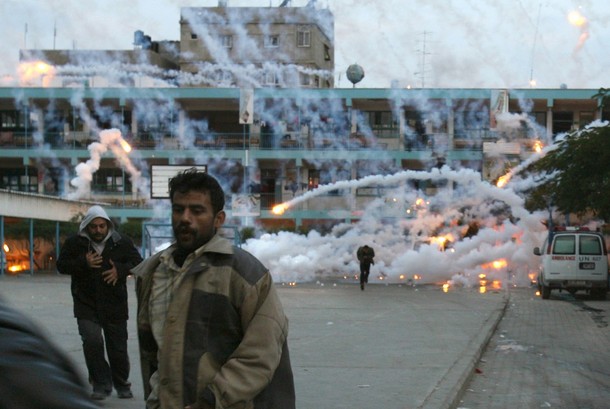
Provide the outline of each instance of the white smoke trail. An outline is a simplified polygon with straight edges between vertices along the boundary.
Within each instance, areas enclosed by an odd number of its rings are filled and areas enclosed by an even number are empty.
[[[110,129],[99,132],[100,142],[93,142],[88,147],[90,154],[90,158],[85,162],[79,163],[75,168],[76,177],[72,178],[70,184],[77,189],[67,194],[67,198],[73,200],[90,198],[91,190],[91,183],[93,179],[93,174],[99,169],[102,156],[110,149],[119,163],[123,166],[132,179],[132,184],[137,185],[141,175],[140,171],[133,165],[128,155],[130,148],[126,141],[122,137],[121,132],[117,129]]]

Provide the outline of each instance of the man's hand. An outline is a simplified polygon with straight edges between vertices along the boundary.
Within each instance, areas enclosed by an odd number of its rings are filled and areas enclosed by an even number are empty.
[[[101,267],[103,260],[102,256],[96,253],[96,252],[91,251],[86,254],[86,259],[87,263],[90,268],[97,268]]]
[[[110,284],[114,286],[118,280],[118,273],[116,268],[112,260],[109,260],[112,267],[112,268],[103,272],[102,271],[103,280],[108,284]]]

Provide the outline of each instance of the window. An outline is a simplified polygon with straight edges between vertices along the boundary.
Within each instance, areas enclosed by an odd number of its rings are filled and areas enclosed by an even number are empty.
[[[266,72],[264,75],[264,83],[267,85],[276,85],[279,83],[277,75],[275,72]]]
[[[380,197],[383,187],[375,186],[369,186],[365,187],[357,188],[356,192],[356,196],[365,197]]]
[[[310,47],[311,45],[311,31],[309,26],[299,26],[297,30],[297,47]]]
[[[574,118],[573,112],[553,112],[552,116],[553,118],[553,134],[556,135],[560,133],[569,132],[572,130],[573,120],[573,116]]]
[[[225,48],[232,48],[233,44],[233,39],[232,35],[222,35],[220,38],[222,46]]]
[[[535,112],[531,114],[535,119],[536,123],[542,126],[542,127],[546,127],[546,123],[547,113],[543,111],[541,112]]]
[[[127,173],[120,169],[99,169],[93,176],[92,187],[93,185],[93,190],[101,192],[131,192],[131,182]],[[123,176],[125,176],[125,180],[123,180]]]
[[[37,169],[29,168],[25,170],[25,175],[23,169],[3,169],[3,173],[0,182],[0,188],[19,191],[35,193],[38,192],[38,173]]]
[[[554,243],[553,254],[560,254],[571,255],[575,254],[575,235],[566,235],[564,236],[557,236]]]
[[[301,85],[306,86],[312,85],[311,84],[311,76],[305,73],[300,73],[300,79]]]
[[[591,236],[581,235],[579,240],[580,254],[583,255],[602,255],[601,247],[601,243],[599,239],[595,236]]]
[[[196,40],[198,37],[199,36],[195,33],[191,33],[191,39]]]
[[[308,169],[308,190],[312,190],[317,188],[321,185],[328,185],[340,181],[349,180],[351,177],[351,172],[350,170],[339,165],[335,167],[331,166],[323,169]],[[338,196],[344,193],[340,188],[326,192],[326,195],[331,196]]]
[[[264,46],[268,48],[275,48],[279,47],[279,43],[280,39],[279,40],[279,35],[266,35],[264,39]]]
[[[6,129],[13,130],[24,129],[26,125],[26,116],[24,111],[8,110],[10,111],[0,111],[0,129]],[[29,126],[29,120],[28,123]]]
[[[6,111],[0,113],[1,119],[1,125],[3,129],[10,128],[15,128],[17,125],[17,119],[18,115],[17,111],[10,111],[6,112]]]
[[[595,113],[591,111],[581,111],[579,114],[579,128],[582,129],[587,125],[594,121],[595,117]]]
[[[315,169],[311,169],[309,170],[308,181],[308,190],[312,190],[315,189],[319,186],[320,182],[320,171]]]
[[[330,61],[331,59],[330,50],[329,46],[325,44],[324,47],[324,57],[325,61]]]

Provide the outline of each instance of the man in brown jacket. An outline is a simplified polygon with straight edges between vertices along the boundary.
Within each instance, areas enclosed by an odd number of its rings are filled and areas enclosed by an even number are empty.
[[[268,270],[252,255],[236,247],[216,233],[224,222],[224,193],[216,180],[205,172],[189,169],[170,180],[170,198],[172,205],[172,225],[176,242],[168,248],[146,260],[132,271],[137,276],[138,310],[138,331],[143,376],[148,409],[218,408],[229,409],[295,409],[294,383],[287,344],[288,322]]]

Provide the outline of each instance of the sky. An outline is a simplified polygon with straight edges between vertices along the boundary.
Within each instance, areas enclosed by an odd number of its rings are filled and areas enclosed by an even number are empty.
[[[610,41],[610,4],[605,0],[557,0],[549,1],[511,0],[391,0],[381,1],[359,0],[317,0],[317,7],[329,8],[335,16],[335,82],[337,87],[352,87],[344,72],[350,64],[360,64],[366,75],[357,86],[363,88],[389,88],[392,84],[403,87],[460,88],[526,88],[534,85],[539,88],[557,88],[564,84],[569,88],[597,88],[609,86],[610,55],[607,51]],[[180,7],[211,7],[219,5],[217,0],[0,0],[0,76],[15,75],[18,62],[19,49],[133,49],[133,31],[142,30],[155,41],[179,39]],[[278,6],[282,0],[228,0],[228,6]],[[292,6],[304,6],[308,0],[292,0]]]

